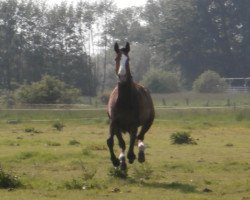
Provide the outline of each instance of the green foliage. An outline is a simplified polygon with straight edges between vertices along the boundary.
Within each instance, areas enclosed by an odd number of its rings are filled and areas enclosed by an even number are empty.
[[[59,142],[49,141],[45,144],[48,146],[61,146],[61,144]]]
[[[52,126],[57,130],[60,131],[62,131],[65,126],[61,121],[58,121],[54,122]]]
[[[165,72],[167,71],[153,69],[146,73],[142,81],[143,85],[148,88],[154,93],[169,93],[178,92],[180,89],[179,80],[176,74]]]
[[[64,184],[64,187],[69,190],[76,189],[82,189],[84,184],[83,180],[81,179],[77,179],[73,178],[72,180],[68,181],[67,180]]]
[[[22,186],[22,184],[18,177],[10,173],[4,171],[1,167],[0,165],[0,188],[6,189],[7,188],[17,188]]]
[[[32,127],[27,127],[29,128],[25,128],[24,131],[24,132],[29,133],[42,133],[42,131],[36,130],[36,129]]]
[[[69,141],[69,145],[79,145],[80,143],[80,142],[74,139],[73,139]]]
[[[190,133],[186,132],[176,132],[171,134],[170,138],[172,142],[172,144],[197,144],[191,136]]]
[[[78,179],[74,178],[73,179],[64,183],[64,187],[67,189],[82,189],[82,190],[98,188],[101,187],[94,181],[94,177],[97,171],[95,168],[93,168],[87,167],[85,163],[84,163],[80,160],[79,164],[80,164],[81,169],[82,173],[81,177],[77,178]]]
[[[31,85],[24,85],[17,91],[17,95],[19,100],[24,103],[44,104],[63,103],[71,103],[76,102],[78,97],[80,93],[79,90],[69,87],[66,84],[59,80],[54,77],[47,75],[46,75],[42,77],[41,81],[32,83]]]
[[[105,92],[101,94],[100,97],[99,96],[101,102],[106,105],[107,104],[108,104],[110,93],[109,92]]]
[[[77,9],[64,2],[57,6],[50,6],[45,2],[43,5],[33,1],[25,0],[23,1],[11,0],[0,1],[0,27],[0,58],[6,58],[1,60],[0,87],[9,90],[14,90],[18,86],[26,82],[30,83],[39,80],[43,74],[49,74],[58,77],[73,86],[80,89],[82,93],[91,95],[95,94],[96,84],[96,80],[92,71],[93,63],[82,46],[85,41],[85,29],[81,28],[77,29],[74,27],[81,27],[82,25],[93,24],[94,19],[93,17],[94,13],[91,9],[91,13],[87,7],[77,4]],[[84,17],[86,12],[88,17]]]
[[[219,74],[213,71],[209,70],[203,73],[194,81],[193,85],[193,89],[198,92],[205,93],[214,93],[225,92],[225,91],[227,88],[227,83],[221,78]]]
[[[108,175],[112,177],[117,178],[126,179],[128,174],[127,173],[127,172],[120,169],[121,168],[115,168],[113,167],[109,169],[109,174]]]
[[[147,163],[137,166],[135,166],[133,174],[136,179],[144,180],[148,180],[152,177],[153,173],[152,167]]]

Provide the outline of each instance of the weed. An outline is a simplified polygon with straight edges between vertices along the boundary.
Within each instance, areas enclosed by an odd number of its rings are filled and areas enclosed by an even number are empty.
[[[92,180],[94,177],[97,171],[96,169],[91,168],[91,169],[85,166],[87,165],[82,161],[80,161],[80,165],[82,170],[83,179],[86,181],[88,180]]]
[[[117,168],[111,167],[109,171],[109,174],[108,175],[112,177],[117,178],[126,179],[127,177],[127,172],[125,171],[120,170],[120,168]]]
[[[73,139],[71,140],[70,140],[68,144],[71,145],[80,145],[80,142],[74,139]]]
[[[62,145],[58,142],[55,142],[49,141],[45,144],[48,146],[60,146]]]
[[[91,145],[89,148],[94,151],[106,151],[107,149],[107,147],[103,145]]]
[[[43,133],[41,131],[34,129],[36,128],[30,127],[29,128],[25,128],[24,131],[27,133]]]
[[[186,132],[176,132],[171,134],[170,138],[172,142],[172,144],[197,144],[191,136],[190,133]]]
[[[135,166],[133,174],[136,179],[144,180],[148,180],[152,177],[153,171],[151,167],[148,163],[143,164],[138,166]]]
[[[58,121],[55,121],[57,122],[54,122],[52,126],[57,130],[60,131],[62,131],[65,126],[62,122]]]
[[[20,153],[21,154],[17,157],[21,160],[26,160],[38,155],[38,153],[36,152],[24,152]]]
[[[241,112],[242,113],[238,113],[236,116],[236,121],[240,122],[244,120],[246,117],[246,115],[245,114]]]
[[[27,133],[35,132],[33,131],[36,129],[32,128],[25,128],[24,132],[25,131]]]
[[[79,163],[81,167],[82,171],[82,177],[76,178],[78,179],[73,178],[73,179],[64,183],[64,187],[67,189],[80,189],[84,190],[88,189],[99,188],[99,187],[98,183],[93,180],[93,179],[95,175],[97,170],[95,169],[86,167],[86,163],[85,165],[81,160]]]
[[[83,149],[82,151],[83,155],[88,156],[92,156],[93,155],[91,151],[90,150],[86,148],[87,149]]]
[[[2,168],[1,167],[0,165],[0,188],[6,189],[9,188],[17,188],[22,186],[21,182],[18,178],[17,176],[13,175],[10,173],[4,172]]]
[[[65,182],[64,185],[65,188],[70,190],[71,189],[82,189],[84,184],[82,179],[77,179],[73,178],[72,180],[68,181]]]

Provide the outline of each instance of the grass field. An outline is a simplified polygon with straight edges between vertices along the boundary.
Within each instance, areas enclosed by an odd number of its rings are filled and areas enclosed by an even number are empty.
[[[145,139],[146,149],[146,163],[141,165],[137,162],[128,166],[128,177],[124,179],[116,177],[109,158],[109,154],[106,144],[108,129],[107,119],[105,110],[16,110],[0,110],[0,164],[2,171],[17,176],[23,186],[15,189],[0,189],[0,199],[6,200],[49,199],[132,199],[137,199],[149,200],[153,199],[186,200],[215,200],[233,200],[237,199],[242,200],[250,199],[250,150],[249,146],[250,136],[250,110],[242,109],[227,108],[218,110],[208,109],[188,109],[172,110],[158,109],[155,122]],[[189,132],[198,145],[172,145],[170,138],[171,134],[180,131]],[[57,122],[64,125],[63,130],[59,131],[54,127]],[[128,134],[124,138],[128,141]],[[117,155],[119,150],[116,145]]]

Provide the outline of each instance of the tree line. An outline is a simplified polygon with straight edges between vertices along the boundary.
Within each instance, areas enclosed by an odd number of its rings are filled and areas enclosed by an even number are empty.
[[[102,0],[95,3],[80,1],[74,4],[63,3],[51,7],[45,3],[29,0],[1,0],[0,7],[0,88],[4,89],[13,90],[19,86],[41,80],[42,76],[46,74],[53,76],[70,85],[79,89],[83,95],[94,95],[99,91],[111,88],[115,83],[113,45],[115,41],[122,43],[128,41],[132,43],[131,62],[131,69],[135,80],[140,83],[150,70],[162,70],[176,75],[182,87],[190,88],[199,75],[208,70],[212,70],[224,77],[243,77],[250,76],[250,4],[249,0],[177,0],[148,0],[145,6],[118,9],[112,0]]]

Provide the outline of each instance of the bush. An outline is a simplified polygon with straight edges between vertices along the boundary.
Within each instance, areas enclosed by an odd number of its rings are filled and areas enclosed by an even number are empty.
[[[71,140],[70,140],[68,144],[71,145],[80,145],[80,142],[74,139],[73,139]]]
[[[101,93],[100,97],[99,97],[101,102],[106,105],[106,103],[107,105],[109,100],[110,94],[111,93],[106,92],[102,94]]]
[[[165,72],[167,71],[153,69],[146,73],[144,77],[143,76],[142,84],[150,90],[155,93],[170,93],[177,92],[180,90],[180,86],[178,76],[172,73]]]
[[[63,82],[59,80],[54,77],[47,75],[46,75],[42,77],[41,81],[32,83],[31,85],[24,85],[19,88],[16,93],[19,100],[24,103],[47,104],[60,103],[71,103],[76,102],[80,94],[80,92],[78,89],[72,88],[67,85]]]
[[[215,93],[224,92],[227,88],[227,83],[223,80],[221,78],[219,74],[213,71],[209,70],[203,73],[194,81],[193,85],[193,89],[198,92],[205,93]]]
[[[172,142],[172,144],[197,144],[191,136],[190,133],[186,132],[176,132],[172,134],[171,134],[170,138]]]
[[[53,123],[52,127],[59,131],[62,131],[65,126],[62,122],[58,121],[57,121]]]
[[[0,188],[6,189],[11,188],[17,188],[22,186],[22,185],[20,181],[17,176],[15,176],[9,173],[3,171],[3,170],[0,165]]]

